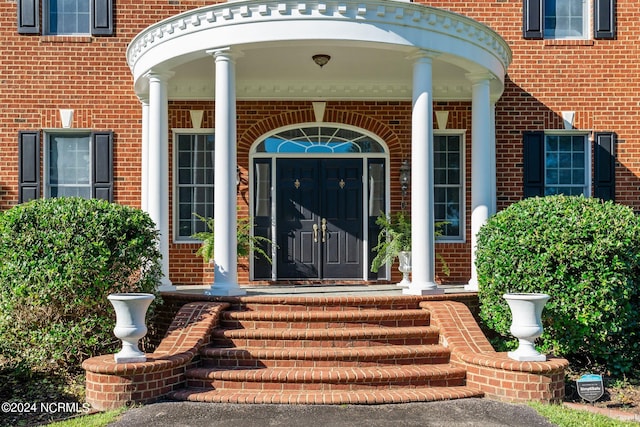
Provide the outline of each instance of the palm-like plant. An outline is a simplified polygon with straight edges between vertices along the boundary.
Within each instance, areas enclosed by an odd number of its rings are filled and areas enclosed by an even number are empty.
[[[237,253],[239,257],[248,256],[252,250],[255,255],[262,257],[271,264],[272,260],[271,255],[264,250],[264,247],[274,243],[266,237],[253,235],[251,232],[251,222],[249,218],[239,218],[237,221]],[[206,231],[199,232],[192,235],[192,237],[202,241],[201,245],[196,254],[202,257],[205,262],[209,262],[214,259],[214,244],[215,240],[214,229],[214,218],[207,218],[195,213],[193,214],[206,224]]]
[[[378,235],[377,244],[373,249],[376,253],[371,265],[371,271],[375,273],[385,264],[395,261],[401,251],[411,251],[411,219],[405,216],[404,212],[399,212],[394,215],[389,217],[382,213],[376,218],[376,224],[380,227],[380,231]]]
[[[376,219],[376,223],[380,228],[377,240],[377,244],[372,250],[377,253],[371,264],[371,271],[375,273],[383,266],[390,262],[394,262],[401,252],[406,251],[411,251],[411,241],[412,237],[411,228],[411,218],[401,211],[389,217],[382,212]],[[442,270],[445,275],[449,275],[450,271],[446,263],[439,253],[436,257],[442,264]],[[446,223],[435,223],[435,236],[441,236],[440,228]]]

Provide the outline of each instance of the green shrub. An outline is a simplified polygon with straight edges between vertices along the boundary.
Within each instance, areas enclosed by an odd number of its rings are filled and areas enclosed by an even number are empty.
[[[640,365],[640,226],[638,219],[630,208],[591,198],[558,196],[522,200],[489,219],[479,232],[476,264],[478,275],[481,310],[480,315],[487,326],[505,337],[510,336],[511,313],[501,295],[507,292],[542,292],[552,296],[544,310],[544,332],[539,342],[543,351],[569,358],[571,362],[599,369],[614,376],[625,375]]]
[[[148,215],[139,210],[102,201],[76,198],[55,198],[34,201],[14,207],[0,216],[0,366],[26,366],[47,371],[78,368],[84,358],[115,350],[119,343],[112,333],[115,322],[114,311],[107,299],[108,294],[116,292],[155,292],[161,273],[155,225]]]

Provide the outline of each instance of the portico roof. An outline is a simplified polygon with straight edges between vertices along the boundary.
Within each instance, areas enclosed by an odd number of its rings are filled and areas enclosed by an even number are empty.
[[[397,0],[339,1],[312,0],[308,1],[243,0],[206,6],[177,15],[148,27],[133,39],[127,51],[127,60],[133,74],[136,92],[142,97],[148,90],[147,72],[169,73],[168,90],[169,99],[184,100],[209,100],[214,98],[215,75],[213,51],[228,48],[236,54],[236,95],[238,99],[320,99],[324,100],[353,99],[411,100],[413,56],[426,50],[433,59],[433,100],[470,100],[472,75],[491,75],[490,96],[496,100],[503,91],[505,74],[511,60],[511,50],[503,39],[487,26],[464,16],[432,7]],[[322,68],[315,64],[311,57],[318,53],[332,56],[330,62]]]

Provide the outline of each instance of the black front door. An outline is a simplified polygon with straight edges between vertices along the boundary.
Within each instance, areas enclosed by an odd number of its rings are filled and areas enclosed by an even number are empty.
[[[363,274],[363,244],[362,159],[288,159],[277,159],[276,198],[276,228],[278,249],[276,263],[278,279],[361,279]]]

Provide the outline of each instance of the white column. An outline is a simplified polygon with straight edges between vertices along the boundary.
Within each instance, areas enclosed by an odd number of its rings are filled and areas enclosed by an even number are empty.
[[[141,141],[141,197],[140,195],[141,210],[148,212],[148,190],[149,158],[148,160],[149,152],[149,102],[148,97],[140,97],[140,101],[142,106],[142,118]]]
[[[408,288],[403,289],[403,294],[412,295],[421,295],[445,292],[437,288],[435,281],[435,241],[433,171],[433,110],[432,87],[432,56],[427,52],[421,52],[414,56],[413,81],[412,132],[411,151],[412,155],[411,170],[411,221],[412,243],[412,280]]]
[[[159,289],[163,291],[176,290],[169,279],[169,238],[170,234],[168,196],[169,191],[168,176],[169,167],[168,158],[168,110],[167,81],[173,75],[169,73],[161,73],[151,72],[147,75],[149,82],[148,131],[148,152],[147,159],[148,165],[146,197],[147,211],[159,230],[159,247],[162,257],[162,271],[163,275]]]
[[[475,265],[476,256],[477,236],[480,229],[486,222],[493,208],[494,197],[492,193],[493,184],[495,180],[495,165],[492,159],[494,152],[492,148],[492,142],[494,133],[491,128],[493,122],[491,117],[492,105],[490,97],[490,74],[479,74],[467,76],[472,83],[472,157],[471,180],[472,184],[471,205],[471,278],[465,289],[471,291],[478,291],[477,271]]]
[[[215,171],[214,216],[215,220],[214,227],[215,240],[214,245],[214,282],[211,287],[206,293],[210,295],[217,295],[230,296],[247,294],[238,286],[237,269],[237,213],[236,172],[237,166],[236,143],[236,107],[235,84],[235,57],[231,49],[227,48],[209,52],[215,57]]]
[[[490,139],[491,157],[491,165],[490,170],[492,171],[491,176],[492,181],[491,188],[492,203],[489,215],[494,215],[497,211],[497,190],[496,175],[497,171],[496,148],[496,125],[495,121],[496,113],[496,104],[497,100],[491,99],[490,120],[490,129],[491,135]]]

